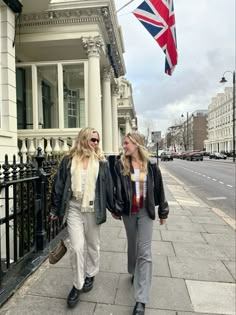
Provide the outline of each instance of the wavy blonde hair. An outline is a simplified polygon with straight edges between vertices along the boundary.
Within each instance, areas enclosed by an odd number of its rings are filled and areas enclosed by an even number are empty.
[[[103,153],[99,147],[100,146],[95,147],[95,150],[90,144],[90,140],[95,132],[98,136],[98,137],[100,141],[100,136],[98,132],[98,131],[93,128],[87,127],[85,127],[80,130],[76,139],[74,147],[72,147],[68,154],[72,159],[75,156],[80,159],[82,160],[84,158],[93,156],[99,160],[104,160],[105,158]]]
[[[133,144],[137,145],[138,151],[138,157],[140,162],[140,171],[147,173],[147,166],[149,159],[149,155],[147,149],[145,148],[143,136],[141,134],[134,132],[132,133],[128,133],[125,137],[129,138],[129,139]],[[123,175],[130,175],[131,171],[131,157],[129,156],[125,156],[125,154],[122,154],[121,161],[123,165],[124,169],[123,170]]]

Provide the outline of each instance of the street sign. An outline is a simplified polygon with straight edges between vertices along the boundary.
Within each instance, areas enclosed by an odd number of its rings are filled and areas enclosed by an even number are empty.
[[[160,142],[161,140],[161,131],[154,131],[152,132],[151,133],[151,141],[154,143]]]

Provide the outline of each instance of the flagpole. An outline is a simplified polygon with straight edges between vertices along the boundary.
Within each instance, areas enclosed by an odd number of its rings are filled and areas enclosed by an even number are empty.
[[[130,1],[126,4],[122,6],[122,7],[118,9],[116,13],[118,13],[120,11],[132,2],[135,0],[132,0]]]

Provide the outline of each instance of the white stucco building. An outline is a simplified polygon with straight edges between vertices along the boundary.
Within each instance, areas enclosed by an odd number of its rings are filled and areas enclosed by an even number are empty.
[[[132,96],[132,84],[123,78],[126,72],[123,56],[124,46],[121,29],[118,23],[114,0],[41,0],[37,2],[26,0],[0,0],[0,99],[0,162],[6,153],[10,154],[18,152],[18,148],[24,155],[29,154],[33,155],[37,147],[41,145],[47,153],[66,151],[72,145],[79,128],[86,126],[94,127],[100,132],[102,148],[106,154],[118,153],[122,133],[137,126],[136,116]],[[118,111],[117,106],[121,98],[126,104],[118,106],[124,109]]]
[[[224,89],[224,93],[219,93],[214,97],[212,99],[211,103],[208,108],[208,139],[204,141],[204,146],[205,144],[206,151],[210,152],[217,151],[215,152],[225,151],[229,152],[233,150],[233,87],[227,87]]]

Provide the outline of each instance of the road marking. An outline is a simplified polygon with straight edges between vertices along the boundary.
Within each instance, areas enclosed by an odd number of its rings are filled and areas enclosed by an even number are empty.
[[[225,184],[223,182],[219,181],[220,184]]]
[[[227,185],[227,186],[232,188],[234,186],[231,185]]]
[[[217,180],[213,178],[212,180],[214,181],[218,181]]]
[[[211,197],[207,198],[207,200],[223,200],[228,198],[225,197]]]

